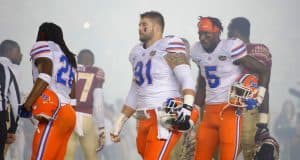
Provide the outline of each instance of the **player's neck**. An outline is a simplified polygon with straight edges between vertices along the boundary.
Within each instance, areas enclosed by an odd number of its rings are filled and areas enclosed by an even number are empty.
[[[247,44],[250,43],[250,39],[245,37],[240,37],[240,38],[243,42]]]
[[[148,41],[144,43],[144,47],[145,49],[150,47],[151,46],[156,42],[161,39],[162,39],[162,35],[160,34],[156,34],[158,35],[154,35],[153,38],[152,38]]]
[[[213,45],[212,47],[205,49],[207,53],[213,53],[213,52],[217,47],[220,41],[221,41],[219,38]]]

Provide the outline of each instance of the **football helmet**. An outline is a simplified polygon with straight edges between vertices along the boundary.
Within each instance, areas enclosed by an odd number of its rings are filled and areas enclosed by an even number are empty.
[[[183,99],[181,98],[175,97],[177,98],[168,98],[166,102],[164,102],[162,108],[158,110],[159,116],[159,123],[165,128],[170,130],[174,130],[177,128],[175,124],[176,121],[178,117],[177,111],[181,109],[183,103]]]
[[[37,99],[33,105],[32,108],[32,114],[37,120],[41,120],[43,118],[49,120],[54,119],[57,114],[58,110],[59,110],[60,104],[58,96],[51,90],[47,88],[43,91],[43,92]]]
[[[256,76],[252,74],[244,74],[238,81],[232,84],[229,94],[228,101],[229,105],[237,107],[246,107],[246,104],[244,103],[245,99],[254,98],[257,96],[258,90],[258,80]]]

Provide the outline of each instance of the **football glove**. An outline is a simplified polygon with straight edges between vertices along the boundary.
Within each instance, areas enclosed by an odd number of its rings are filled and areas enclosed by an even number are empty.
[[[104,127],[100,128],[99,128],[98,147],[96,150],[96,152],[98,152],[102,150],[104,146],[105,142],[105,131]]]
[[[255,136],[255,143],[258,144],[262,143],[263,140],[270,137],[269,128],[268,130],[267,124],[259,123],[257,123],[256,126],[257,126],[257,130]]]
[[[178,115],[177,121],[180,122],[180,121],[182,122],[187,120],[187,122],[190,118],[192,109],[192,106],[185,104],[183,104],[183,105],[179,111],[178,112],[177,111]]]
[[[190,119],[192,108],[192,106],[185,104],[183,104],[183,105],[179,111],[178,112],[178,117],[176,121],[175,120],[175,125],[176,125],[178,130],[181,131],[187,131],[193,126],[193,122]]]
[[[246,108],[247,110],[251,110],[257,107],[258,103],[256,99],[252,98],[248,98],[244,100],[245,105],[246,103]]]
[[[32,116],[32,112],[31,111],[27,111],[24,106],[25,105],[20,105],[18,108],[18,113],[19,117],[24,118],[31,118]]]

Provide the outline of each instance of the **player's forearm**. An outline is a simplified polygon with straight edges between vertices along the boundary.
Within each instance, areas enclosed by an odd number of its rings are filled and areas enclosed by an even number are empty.
[[[69,95],[71,99],[75,99],[76,97],[76,82],[74,78],[72,82],[72,86],[71,93]],[[76,76],[75,75],[75,77],[76,77]]]
[[[264,97],[263,104],[262,102],[261,106],[258,107],[258,122],[256,123],[260,124],[258,123],[263,124],[268,124],[269,120],[269,93],[267,89],[265,96]]]
[[[95,88],[93,94],[93,116],[95,117],[96,123],[98,127],[99,128],[104,127],[104,114],[103,93],[102,88]]]
[[[136,110],[131,107],[127,105],[124,105],[121,112],[123,114],[128,118],[129,118],[134,114]]]
[[[196,92],[195,100],[195,104],[199,105],[197,106],[203,107],[205,102],[205,79],[201,76],[198,77]]]
[[[111,133],[112,138],[114,138],[119,137],[119,133],[120,134],[123,127],[128,119],[132,116],[135,111],[136,110],[130,107],[131,106],[124,105],[120,114],[114,123]],[[116,140],[114,141],[118,141],[120,140]]]
[[[47,87],[48,85],[48,83],[38,78],[35,83],[32,90],[31,91],[29,95],[24,104],[24,106],[27,110],[31,110],[32,105],[33,105],[36,100],[43,92]]]

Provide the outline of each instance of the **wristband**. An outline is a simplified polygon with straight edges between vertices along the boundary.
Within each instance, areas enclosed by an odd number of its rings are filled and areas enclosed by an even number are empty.
[[[52,77],[49,75],[45,73],[39,73],[38,78],[44,81],[49,84],[50,84]]]

